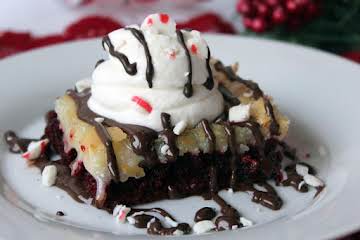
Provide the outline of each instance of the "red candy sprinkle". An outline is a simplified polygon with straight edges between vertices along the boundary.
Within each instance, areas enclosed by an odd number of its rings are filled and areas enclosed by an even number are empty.
[[[74,131],[72,128],[70,131],[69,138],[72,140],[74,136]]]
[[[153,112],[152,111],[152,106],[146,101],[140,97],[138,96],[134,96],[130,99],[134,102],[139,106],[149,113]]]
[[[28,160],[29,160],[30,156],[30,152],[27,152],[23,154],[22,157]]]
[[[82,152],[85,152],[86,151],[86,147],[83,145],[80,146]]]
[[[152,25],[153,23],[153,19],[151,18],[150,17],[147,21],[147,25]]]
[[[165,24],[169,21],[169,16],[166,14],[160,14],[159,17],[160,17],[160,21]]]
[[[175,51],[171,51],[169,54],[170,59],[173,59],[173,61],[176,57],[176,52]]]
[[[194,44],[192,44],[190,49],[193,54],[197,54],[197,50],[198,50],[196,45]]]

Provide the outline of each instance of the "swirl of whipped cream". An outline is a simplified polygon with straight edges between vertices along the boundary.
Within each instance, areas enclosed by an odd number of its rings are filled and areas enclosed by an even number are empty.
[[[203,119],[212,120],[223,112],[223,98],[216,85],[210,89],[204,85],[209,77],[209,71],[206,60],[210,57],[207,44],[198,31],[181,31],[187,51],[182,44],[176,31],[176,24],[167,14],[152,14],[145,19],[141,26],[134,25],[111,32],[108,36],[111,46],[104,44],[105,49],[109,52],[109,59],[98,65],[92,74],[92,95],[88,102],[89,108],[98,114],[122,123],[134,124],[148,127],[158,131],[162,129],[160,114],[165,112],[171,115],[172,125],[184,120],[190,125],[194,125]],[[129,64],[136,65],[136,72],[130,74],[126,71],[124,63],[114,55],[114,51],[126,57]],[[189,74],[191,74],[192,96],[187,98],[184,94],[184,87],[189,80]],[[148,49],[148,57],[144,45],[130,28],[136,29],[142,34]],[[147,82],[149,63],[149,55],[153,69],[151,80],[152,86]],[[189,71],[189,55],[190,55],[192,72]]]

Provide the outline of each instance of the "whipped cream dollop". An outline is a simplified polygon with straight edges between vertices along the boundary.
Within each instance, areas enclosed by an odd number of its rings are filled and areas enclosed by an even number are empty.
[[[198,31],[176,31],[176,24],[167,14],[152,14],[145,19],[141,26],[133,25],[111,32],[103,42],[103,47],[109,54],[109,59],[98,64],[93,73],[91,89],[92,94],[88,102],[89,108],[96,113],[121,123],[135,124],[145,126],[158,131],[163,129],[160,116],[162,112],[170,113],[173,126],[181,121],[185,121],[189,127],[204,119],[213,120],[222,113],[224,104],[222,96],[217,87],[216,83],[212,84],[212,76],[208,61],[210,57],[210,52],[207,44]]]

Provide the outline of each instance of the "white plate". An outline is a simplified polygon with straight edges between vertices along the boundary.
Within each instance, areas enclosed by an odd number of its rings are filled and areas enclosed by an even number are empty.
[[[264,90],[274,96],[281,109],[292,119],[292,125],[289,140],[300,149],[300,154],[311,153],[310,162],[318,168],[319,174],[326,182],[327,188],[320,198],[312,199],[314,191],[307,194],[296,193],[292,188],[276,188],[284,201],[284,208],[279,211],[271,211],[253,203],[245,193],[238,193],[231,196],[227,192],[222,193],[243,215],[257,223],[255,227],[200,236],[187,236],[186,239],[241,239],[253,238],[280,239],[324,239],[340,236],[360,228],[360,213],[357,206],[360,195],[358,170],[360,166],[358,136],[360,128],[360,109],[357,105],[358,88],[360,87],[360,66],[332,55],[311,49],[277,42],[217,35],[207,35],[207,39],[212,48],[213,55],[228,63],[240,60],[240,72],[243,77],[254,79],[260,83]],[[8,154],[2,143],[0,157],[1,186],[0,205],[0,239],[7,239],[107,239],[145,239],[144,232],[127,225],[123,226],[116,225],[111,216],[92,207],[76,203],[58,188],[43,188],[39,181],[39,172],[35,169],[26,168],[24,161],[17,155]],[[99,40],[89,40],[55,46],[38,50],[12,57],[0,62],[1,84],[0,107],[0,134],[9,129],[16,129],[21,136],[35,137],[41,135],[44,113],[52,108],[55,97],[63,94],[66,89],[72,87],[76,80],[90,75],[97,60],[103,56]],[[202,206],[216,206],[212,201],[205,201],[196,196],[188,199],[158,202],[150,205],[162,207],[169,210],[180,220],[191,222],[195,211]],[[63,210],[68,216],[60,218],[53,218],[57,210]]]

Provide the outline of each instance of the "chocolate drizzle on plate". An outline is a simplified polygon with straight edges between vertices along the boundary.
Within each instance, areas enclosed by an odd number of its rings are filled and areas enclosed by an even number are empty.
[[[189,98],[193,95],[192,78],[192,63],[190,54],[185,42],[183,34],[181,30],[176,30],[177,37],[185,52],[188,62],[188,70],[189,72],[187,76],[188,79],[184,86],[183,92],[186,97]]]
[[[215,70],[222,72],[230,81],[236,81],[244,85],[251,90],[252,90],[254,98],[256,99],[263,98],[265,108],[267,113],[271,120],[270,128],[269,128],[271,135],[280,135],[280,126],[276,119],[272,104],[270,100],[265,96],[263,92],[258,85],[258,84],[252,81],[243,79],[236,75],[231,67],[232,66],[225,66],[219,61],[217,62],[216,62],[214,66]]]
[[[142,45],[144,49],[147,62],[146,73],[146,79],[148,83],[149,88],[152,88],[153,84],[152,80],[153,80],[154,73],[154,69],[152,61],[152,57],[150,53],[148,45],[144,36],[142,32],[139,30],[135,28],[128,28],[128,27],[124,29],[127,30],[129,30],[133,35]]]
[[[27,148],[31,141],[34,141],[34,139],[19,138],[14,131],[6,131],[4,135],[4,139],[9,148],[9,151],[13,153],[17,153],[26,152]]]
[[[105,36],[102,41],[102,45],[104,49],[105,50],[106,50],[105,45],[107,46],[111,55],[119,60],[122,64],[126,72],[130,75],[135,75],[137,72],[137,66],[136,62],[134,63],[130,63],[128,57],[122,53],[116,51],[113,45],[109,36]]]
[[[216,212],[215,209],[209,207],[205,207],[200,209],[196,212],[194,219],[195,222],[197,222],[205,220],[211,220],[216,216]]]

